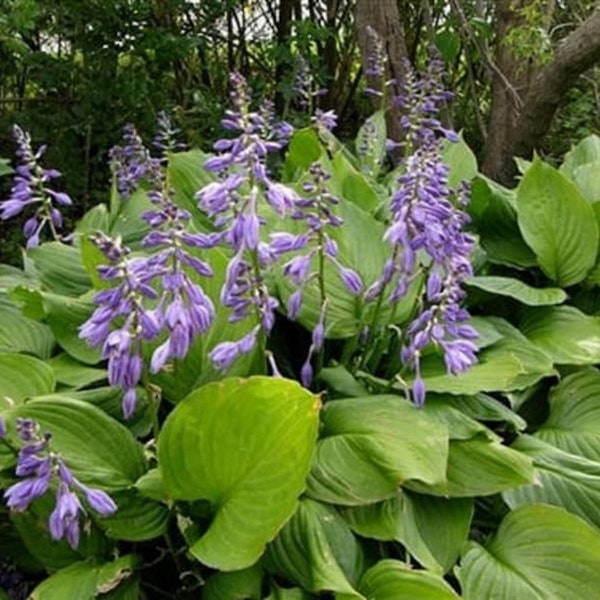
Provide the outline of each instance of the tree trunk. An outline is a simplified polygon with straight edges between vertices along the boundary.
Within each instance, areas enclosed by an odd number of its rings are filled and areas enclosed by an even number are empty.
[[[509,128],[501,144],[496,141],[495,147],[488,143],[483,169],[486,174],[507,185],[513,184],[516,173],[516,166],[513,160],[513,156],[529,157],[540,145],[549,128],[559,106],[568,91],[574,84],[580,75],[600,61],[600,2],[590,16],[560,43],[551,61],[546,65],[532,78],[522,99],[522,104],[508,123],[496,122],[494,128]]]
[[[397,0],[356,0],[356,27],[362,58],[363,72],[366,72],[367,58],[371,49],[369,45],[369,37],[367,33],[367,26],[371,26],[378,34],[384,43],[388,59],[389,77],[401,81],[405,73],[405,62],[408,55],[403,28],[401,23]],[[399,110],[390,105],[386,120],[389,138],[396,140],[402,140],[403,132],[399,122]],[[371,87],[373,83],[367,75],[367,82]],[[399,92],[396,85],[393,96]]]
[[[515,28],[526,25],[518,12],[534,0],[497,0],[496,5],[496,28],[495,35],[496,41],[495,62],[497,69],[494,73],[492,83],[492,100],[488,128],[488,137],[486,141],[482,168],[483,172],[496,179],[505,168],[507,160],[513,161],[509,154],[517,120],[530,82],[534,74],[535,66],[515,56],[512,50],[505,42],[507,34]]]
[[[277,27],[277,45],[280,51],[275,70],[275,78],[276,88],[285,77],[290,65],[288,57],[289,47],[289,40],[294,9],[296,5],[295,0],[280,0]],[[285,99],[280,89],[276,89],[275,100],[276,112],[281,113],[285,104]],[[288,52],[280,53],[284,47]]]

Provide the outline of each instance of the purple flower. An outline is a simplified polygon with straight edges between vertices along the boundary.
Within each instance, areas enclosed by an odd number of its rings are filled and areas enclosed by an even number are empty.
[[[320,109],[316,109],[314,117],[312,119],[316,127],[318,132],[327,131],[332,131],[337,125],[337,115],[334,110],[324,111]]]
[[[22,163],[16,167],[16,174],[9,198],[0,202],[0,220],[7,220],[19,215],[30,206],[37,206],[36,211],[25,223],[23,231],[26,238],[28,248],[39,245],[41,232],[47,224],[54,239],[58,240],[62,239],[58,232],[62,227],[62,216],[58,208],[53,205],[68,206],[72,204],[70,197],[64,192],[57,192],[48,187],[48,183],[53,179],[60,177],[60,173],[52,169],[43,169],[40,164],[40,160],[45,150],[45,145],[33,152],[30,135],[14,124],[13,134],[17,143],[17,156]]]
[[[19,452],[17,460],[16,476],[28,478],[11,485],[4,494],[8,507],[19,512],[26,511],[32,501],[46,493],[53,479],[58,479],[58,483],[55,506],[50,515],[48,525],[52,539],[58,540],[65,536],[72,548],[77,548],[80,538],[79,517],[84,511],[79,499],[72,487],[83,491],[90,508],[102,516],[114,513],[118,509],[113,500],[102,490],[88,488],[75,478],[60,455],[50,448],[51,437],[49,433],[41,434],[39,425],[31,419],[17,419],[16,428],[21,441],[26,442]]]
[[[72,548],[77,548],[80,539],[79,520],[79,514],[82,510],[81,504],[78,498],[69,488],[67,484],[61,481],[57,490],[56,501],[56,505],[49,518],[49,527],[52,539],[59,540],[66,536],[69,544]]]
[[[123,129],[123,146],[116,145],[110,150],[109,155],[115,178],[116,186],[121,198],[126,199],[137,189],[141,181],[145,179],[155,182],[160,173],[160,160],[152,158],[133,124],[127,124]]]
[[[394,303],[403,298],[420,273],[425,273],[425,284],[419,304],[420,311],[405,329],[400,356],[403,363],[413,369],[416,374],[412,389],[414,403],[421,406],[425,399],[425,385],[420,373],[421,354],[427,345],[434,344],[443,350],[448,373],[455,374],[465,371],[476,362],[476,347],[472,341],[477,335],[476,331],[465,324],[470,315],[460,305],[465,295],[461,283],[472,274],[470,256],[475,240],[464,230],[470,218],[459,208],[468,204],[468,187],[464,186],[455,193],[448,186],[448,168],[441,158],[439,134],[451,140],[454,136],[442,128],[436,114],[439,108],[450,96],[441,85],[441,64],[435,60],[430,62],[428,73],[419,79],[410,69],[403,84],[404,95],[399,101],[403,108],[402,123],[414,152],[406,161],[390,206],[391,222],[383,238],[391,245],[391,253],[381,277],[365,291],[364,301],[382,298],[389,288],[389,302]]]

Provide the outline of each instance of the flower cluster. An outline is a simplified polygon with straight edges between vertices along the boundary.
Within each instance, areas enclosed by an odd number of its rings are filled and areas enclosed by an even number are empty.
[[[74,476],[60,455],[51,449],[51,434],[41,433],[39,425],[31,419],[17,419],[16,425],[18,436],[24,444],[18,454],[16,475],[25,478],[7,489],[4,494],[8,507],[19,512],[25,511],[35,499],[45,494],[53,481],[57,481],[56,504],[49,518],[49,528],[52,539],[57,540],[66,538],[72,548],[77,548],[80,538],[79,516],[86,513],[78,494],[83,495],[89,508],[102,516],[110,515],[117,510],[117,506],[107,493],[101,490],[87,487]],[[0,437],[5,435],[5,424],[0,425]]]
[[[147,193],[154,207],[141,216],[152,228],[142,241],[143,246],[154,250],[150,257],[130,257],[130,250],[118,239],[114,240],[102,233],[93,236],[92,240],[108,259],[109,265],[98,268],[100,275],[105,281],[114,282],[114,287],[96,293],[95,302],[99,305],[91,317],[80,329],[80,336],[93,346],[102,345],[102,357],[108,360],[108,383],[124,388],[123,413],[127,419],[133,414],[137,401],[136,387],[141,380],[143,368],[142,345],[166,333],[166,339],[154,350],[150,363],[150,371],[155,373],[163,369],[170,360],[184,358],[195,338],[209,328],[215,316],[215,310],[212,302],[192,276],[206,277],[213,276],[209,264],[197,256],[198,251],[212,247],[221,240],[218,234],[190,233],[188,227],[191,215],[176,205],[172,198],[173,192],[161,167],[153,175],[154,188]],[[178,144],[173,137],[176,131],[168,117],[162,113],[159,122],[159,134],[162,149],[176,149]],[[155,302],[151,310],[145,306],[150,302]],[[150,156],[145,147],[142,154]]]
[[[408,63],[406,63],[405,76],[400,86],[400,93],[394,101],[403,110],[400,122],[405,132],[405,136],[411,150],[415,149],[427,140],[434,139],[438,133],[452,142],[458,142],[458,136],[453,130],[445,128],[437,116],[442,106],[453,98],[453,94],[443,87],[443,61],[433,57],[428,63],[427,69],[420,77],[413,71]]]
[[[127,419],[133,414],[137,403],[136,387],[141,379],[143,367],[142,352],[142,342],[155,339],[158,335],[162,324],[159,312],[155,310],[147,310],[144,305],[144,299],[157,299],[157,292],[151,287],[151,282],[155,275],[155,270],[149,267],[149,261],[145,258],[129,258],[130,250],[118,239],[114,240],[103,233],[97,233],[90,238],[102,252],[110,263],[97,269],[103,281],[114,283],[114,287],[102,290],[95,295],[94,300],[98,306],[90,318],[80,328],[80,336],[92,346],[102,345],[102,358],[108,360],[108,379],[110,384],[122,387],[124,391],[123,402],[123,413]],[[115,322],[119,325],[113,328]]]
[[[196,195],[200,208],[212,218],[219,229],[221,238],[233,251],[221,293],[221,303],[232,310],[230,321],[236,322],[254,315],[258,324],[239,341],[225,341],[215,347],[210,354],[211,360],[220,370],[226,370],[240,355],[250,352],[256,343],[260,329],[268,336],[274,324],[278,301],[271,296],[264,280],[264,271],[277,257],[267,243],[261,241],[260,228],[264,222],[259,205],[262,199],[281,217],[292,212],[297,195],[292,190],[270,179],[266,163],[267,155],[282,149],[293,130],[289,124],[275,121],[271,103],[264,103],[260,111],[252,111],[250,90],[244,78],[238,72],[231,75],[233,110],[228,110],[222,123],[224,129],[238,133],[237,138],[217,140],[214,147],[218,154],[205,163],[205,169],[219,173],[219,180],[206,185]]]
[[[420,312],[404,332],[401,361],[414,370],[413,399],[417,405],[422,405],[425,398],[425,388],[420,369],[421,354],[425,347],[433,343],[443,351],[448,372],[454,374],[465,371],[476,362],[476,346],[473,341],[478,333],[465,323],[469,318],[468,312],[459,305],[465,295],[461,286],[463,281],[473,274],[469,257],[474,245],[474,239],[464,231],[470,217],[460,208],[468,203],[468,189],[465,185],[456,194],[450,190],[448,184],[448,168],[441,158],[439,134],[451,140],[457,139],[455,134],[443,128],[436,115],[440,103],[448,97],[441,86],[439,66],[434,60],[429,73],[420,79],[410,72],[403,88],[411,95],[402,99],[402,106],[407,110],[402,120],[414,152],[405,161],[403,172],[398,179],[398,188],[391,200],[391,223],[383,238],[391,245],[391,255],[385,266],[383,276],[365,292],[365,300],[370,301],[383,295],[390,285],[389,302],[394,303],[404,297],[412,283],[424,273],[426,279],[424,295],[420,303]]]
[[[123,145],[116,145],[109,151],[109,156],[115,177],[117,189],[122,199],[128,199],[137,188],[142,180],[146,179],[155,184],[160,175],[160,160],[152,157],[135,128],[132,124],[127,124],[123,129]]]
[[[340,201],[328,191],[327,184],[330,176],[319,163],[315,163],[308,169],[312,180],[304,182],[303,189],[308,197],[296,199],[292,218],[305,223],[306,231],[298,235],[282,232],[271,234],[271,250],[278,256],[290,252],[305,250],[309,248],[308,252],[298,254],[283,265],[283,273],[298,289],[290,296],[288,304],[288,315],[293,321],[297,316],[302,304],[306,286],[313,280],[317,280],[321,293],[321,306],[320,315],[316,326],[312,333],[312,341],[307,358],[301,370],[302,383],[307,386],[311,383],[313,373],[311,363],[312,356],[321,350],[324,342],[327,301],[323,265],[327,260],[334,265],[342,283],[351,294],[359,295],[362,290],[362,280],[356,272],[342,265],[338,258],[338,246],[327,230],[338,227],[344,222],[335,214],[334,208]],[[319,263],[316,271],[312,268],[315,262]]]
[[[40,234],[47,224],[53,237],[56,241],[62,239],[57,230],[62,229],[63,219],[58,206],[68,206],[73,203],[67,193],[54,191],[49,186],[50,182],[60,177],[61,173],[54,169],[44,169],[40,164],[40,160],[47,147],[42,146],[34,152],[30,135],[14,124],[13,134],[17,144],[16,154],[21,163],[16,167],[16,174],[10,197],[0,203],[0,219],[6,220],[18,215],[29,206],[37,206],[35,213],[26,220],[23,229],[28,248],[38,246],[40,242]]]

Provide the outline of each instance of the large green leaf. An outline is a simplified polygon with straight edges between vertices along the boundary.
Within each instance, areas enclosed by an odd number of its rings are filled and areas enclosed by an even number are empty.
[[[587,273],[594,265],[598,248],[598,229],[592,208],[579,191],[577,187],[552,167],[536,159],[521,181],[517,191],[517,200],[519,225],[525,239],[536,255],[542,270],[553,280],[563,287],[570,286],[584,279]]]
[[[482,392],[512,391],[527,388],[543,378],[554,374],[552,363],[544,351],[534,344],[528,341],[526,337],[504,320],[497,318],[487,319],[504,338],[479,352],[477,363],[465,373],[456,376],[447,374],[443,361],[434,356],[424,358],[422,364],[422,373],[428,391],[461,395],[472,395]]]
[[[55,384],[55,379],[52,369],[45,363],[31,356],[13,353],[1,353],[0,358],[0,408],[10,407],[14,402],[18,403],[29,397],[53,392]]]
[[[532,309],[526,310],[520,323],[520,328],[525,336],[551,358],[553,362],[557,364],[588,365],[600,362],[600,318],[586,315],[575,308],[569,306]]]
[[[445,426],[417,409],[400,396],[382,395],[334,401],[327,404],[322,414],[322,438],[319,442],[309,479],[309,494],[313,497],[327,502],[350,506],[372,503],[394,496],[399,485],[410,480],[418,480],[436,486],[445,486],[448,451],[448,432]]]
[[[359,590],[367,600],[456,600],[460,597],[454,591],[440,576],[426,571],[414,570],[399,561],[387,559],[379,562],[365,573],[360,583]]]
[[[490,598],[498,600],[561,600],[573,597],[573,593],[582,598],[595,598],[600,588],[600,533],[575,516],[561,509],[544,505],[528,505],[510,512],[503,521],[496,535],[485,547],[472,541],[463,553],[460,580],[465,600],[480,600]]]
[[[503,494],[504,499],[512,508],[526,504],[543,503],[560,506],[581,517],[600,528],[600,463],[560,450],[547,443],[529,436],[522,436],[512,446],[532,458],[536,471],[536,480],[534,484],[518,487]]]
[[[397,541],[403,543],[411,554],[424,566],[430,570],[440,573],[448,571],[455,563],[466,541],[473,512],[473,501],[469,499],[452,499],[440,498],[403,491],[394,498],[378,503],[342,509],[342,514],[352,529],[362,536],[384,541]]]
[[[292,181],[297,179],[300,173],[304,172],[314,162],[319,160],[323,153],[323,148],[316,133],[313,128],[305,128],[296,131],[291,138],[286,156],[284,167],[284,173],[286,181]]]
[[[41,281],[50,291],[67,296],[79,296],[91,289],[91,281],[84,266],[78,249],[58,242],[50,242],[28,250],[27,255],[32,262]]]
[[[54,345],[54,337],[49,327],[26,317],[18,310],[8,306],[0,306],[0,352],[24,352],[32,354],[42,359],[50,358]]]
[[[268,568],[310,591],[328,591],[353,595],[360,576],[364,569],[364,559],[360,546],[345,522],[333,508],[309,499],[301,501],[296,512],[269,546],[267,556]]]
[[[223,570],[242,569],[254,563],[262,553],[264,548],[295,510],[298,497],[303,490],[314,447],[318,420],[319,400],[294,382],[266,377],[255,377],[248,379],[229,379],[200,388],[179,404],[167,419],[159,438],[158,449],[159,466],[166,490],[172,498],[191,500],[208,499],[214,509],[214,517],[207,531],[190,549],[194,556],[205,563]]]
[[[125,427],[92,405],[66,397],[54,397],[47,399],[35,399],[4,413],[9,424],[18,417],[29,417],[39,422],[43,431],[51,432],[53,449],[61,454],[75,475],[85,484],[111,490],[130,487],[147,469],[142,447]]]
[[[331,165],[334,171],[330,186],[334,194],[353,204],[354,204],[368,213],[373,213],[377,208],[380,202],[377,194],[373,188],[371,182],[364,174],[357,170],[354,166],[348,159],[343,151],[338,151],[331,161]]]
[[[536,262],[535,255],[523,239],[518,226],[515,205],[514,192],[505,188],[482,176],[477,176],[472,185],[470,211],[473,216],[477,231],[480,237],[480,244],[486,252],[490,261],[496,263],[504,264],[521,268],[534,266]]]
[[[574,373],[562,380],[560,384],[552,390],[549,399],[549,416],[534,436],[564,451],[582,456],[600,463],[600,372],[596,369],[589,368]]]
[[[38,585],[30,596],[30,600],[57,600],[61,598],[77,598],[77,600],[94,600],[100,594],[104,595],[116,589],[132,576],[135,569],[139,567],[140,561],[138,555],[125,555],[111,563],[99,564],[92,562],[79,562],[58,571]]]
[[[567,296],[565,292],[559,288],[536,288],[528,285],[517,279],[508,277],[492,276],[475,276],[466,281],[467,286],[483,290],[492,294],[510,297],[524,304],[531,306],[539,306],[560,304],[566,300]]]

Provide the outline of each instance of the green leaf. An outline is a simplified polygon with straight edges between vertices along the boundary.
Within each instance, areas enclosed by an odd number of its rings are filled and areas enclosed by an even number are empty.
[[[468,440],[451,440],[447,473],[448,481],[447,491],[443,494],[452,497],[469,497],[491,495],[532,481],[534,473],[531,460],[526,454],[519,452],[500,443],[480,438],[475,438]]]
[[[588,365],[600,362],[600,318],[589,316],[570,306],[530,309],[525,313],[520,323],[520,329],[527,338],[544,352],[556,364]]]
[[[450,169],[448,180],[448,184],[451,189],[458,189],[462,183],[470,181],[476,177],[478,173],[477,161],[474,154],[465,141],[461,131],[458,142],[445,141],[442,151],[442,159],[447,164]]]
[[[335,401],[327,404],[322,413],[322,438],[319,442],[309,479],[309,495],[326,502],[350,506],[372,503],[394,496],[399,485],[411,479],[442,486],[446,483],[446,466],[448,454],[448,433],[446,427],[417,409],[399,396],[383,395]]]
[[[94,309],[93,304],[72,298],[67,298],[48,293],[41,294],[47,322],[59,345],[70,355],[77,360],[90,365],[97,364],[101,360],[99,347],[91,348],[86,341],[79,336],[79,328],[91,315]]]
[[[79,362],[67,354],[63,353],[47,361],[52,368],[57,382],[75,389],[83,388],[95,383],[107,380],[107,375],[106,370],[90,367]]]
[[[377,208],[380,203],[379,197],[364,174],[357,170],[348,159],[343,151],[338,151],[330,162],[333,169],[333,178],[330,185],[334,194],[357,206],[368,213],[373,213]]]
[[[549,444],[530,436],[520,436],[512,447],[530,456],[536,469],[536,482],[532,485],[522,486],[504,493],[503,496],[508,505],[514,508],[525,504],[544,503],[559,506],[581,517],[593,525],[600,528],[600,463],[560,450]]]
[[[600,404],[597,400],[600,396],[600,372],[596,369],[588,368],[572,374],[562,380],[560,384],[551,391],[549,399],[549,416],[535,434],[536,437],[564,451],[581,456],[600,463]]]
[[[87,292],[91,287],[92,283],[83,264],[79,249],[57,242],[48,242],[38,247],[27,250],[27,255],[31,260],[41,281],[48,289],[57,294],[68,296],[79,296]]]
[[[107,594],[119,586],[131,577],[134,571],[139,565],[139,557],[135,555],[127,555],[119,558],[113,562],[100,565],[89,562],[80,562],[60,570],[52,575],[35,588],[30,597],[31,600],[56,600],[60,598],[77,598],[77,600],[94,600],[100,594]]]
[[[592,208],[579,191],[577,187],[552,167],[536,159],[521,181],[517,191],[517,201],[519,226],[527,243],[535,252],[542,270],[562,287],[570,286],[583,280],[590,269],[594,266],[598,247],[598,229]]]
[[[405,545],[409,553],[428,569],[441,574],[448,571],[455,563],[467,538],[473,511],[473,501],[469,499],[452,499],[440,498],[404,491],[393,498],[380,503],[342,509],[342,515],[352,529],[362,536],[384,541],[398,541]]]
[[[487,598],[502,600],[512,600],[523,598],[530,600],[542,600],[571,598],[575,589],[580,598],[594,598],[600,588],[600,533],[576,517],[561,509],[544,505],[528,505],[510,512],[503,521],[496,535],[485,547],[473,542],[468,546],[463,554],[460,580],[465,600],[481,600]]]
[[[163,535],[167,527],[169,516],[169,510],[165,505],[144,497],[136,491],[127,490],[123,492],[114,492],[111,496],[119,508],[114,514],[97,519],[97,524],[109,538],[134,542],[149,540]]]
[[[480,238],[480,243],[491,262],[503,264],[520,268],[536,266],[536,258],[534,254],[524,241],[518,226],[515,207],[516,203],[513,192],[480,175],[472,182],[471,201],[469,209],[474,218],[475,226]]]
[[[159,465],[166,490],[172,498],[190,500],[204,499],[210,501],[214,511],[214,517],[207,531],[189,550],[195,557],[206,564],[226,571],[247,568],[259,558],[267,544],[295,510],[298,496],[304,488],[316,437],[319,402],[317,398],[292,381],[267,377],[254,377],[247,379],[229,379],[199,388],[179,404],[166,420],[158,442]]]
[[[204,168],[204,164],[209,156],[196,148],[189,151],[170,154],[168,168],[169,180],[175,192],[174,200],[177,205],[187,210],[192,216],[192,220],[195,226],[202,230],[212,230],[213,226],[209,218],[202,211],[198,210],[195,195],[200,189],[214,180],[215,176]]]
[[[360,397],[368,395],[368,391],[342,364],[330,367],[326,367],[320,370],[316,378],[326,385],[329,392],[333,392],[333,397],[337,398]]]
[[[13,353],[1,353],[0,358],[0,407],[9,408],[13,402],[18,403],[29,397],[54,392],[55,380],[52,369],[45,363],[30,356]]]
[[[571,178],[577,168],[590,163],[600,161],[600,137],[594,134],[592,134],[583,139],[579,142],[565,155],[563,163],[559,170]]]
[[[39,422],[43,431],[51,432],[53,449],[64,457],[65,461],[76,477],[91,487],[99,487],[106,490],[117,490],[131,486],[147,469],[142,447],[126,428],[92,405],[65,397],[55,399],[35,399],[4,413],[8,424],[18,417],[29,417]]]
[[[312,163],[320,159],[323,152],[323,148],[316,133],[313,128],[305,128],[296,131],[291,138],[286,156],[284,167],[284,172],[286,181],[292,181],[296,179],[299,174],[307,170]]]
[[[376,565],[367,571],[360,582],[359,590],[367,600],[457,600],[459,597],[442,577],[426,571],[414,570],[399,561],[387,559],[379,561]]]
[[[143,189],[139,188],[133,192],[127,200],[121,202],[117,205],[118,211],[111,226],[110,235],[114,237],[120,236],[125,244],[132,247],[139,247],[140,242],[150,229],[150,226],[140,217],[143,213],[153,209],[153,205],[148,197],[147,192]]]
[[[50,357],[54,346],[54,337],[49,327],[26,317],[18,310],[0,305],[0,352],[24,352],[32,354],[41,359],[46,359]]]
[[[511,391],[527,388],[543,378],[555,374],[551,360],[542,348],[531,342],[518,330],[502,319],[496,318],[486,319],[504,337],[491,346],[479,352],[477,363],[466,372],[456,376],[447,374],[444,364],[437,356],[425,357],[422,362],[422,373],[428,392],[445,393],[460,395],[473,395],[483,392]]]
[[[310,591],[329,591],[356,596],[354,588],[364,568],[364,559],[360,546],[345,522],[338,514],[335,509],[309,499],[301,500],[296,512],[269,546],[267,554],[267,565],[269,569]]]
[[[205,585],[202,590],[202,598],[205,600],[261,600],[262,596],[261,589],[262,589],[263,569],[258,566],[254,566],[244,570],[227,573],[217,573],[209,577]]]
[[[508,277],[492,276],[477,276],[469,278],[465,283],[468,287],[472,287],[483,290],[492,294],[510,297],[524,304],[531,306],[539,306],[560,304],[566,300],[567,296],[565,292],[559,288],[536,288],[528,285],[517,279]]]
[[[80,234],[79,241],[80,247],[83,247],[85,242],[91,243],[86,236],[88,233],[99,231],[108,232],[110,223],[110,217],[105,204],[100,204],[95,206],[85,213],[82,218],[78,221],[75,231]],[[86,267],[85,252],[82,251],[83,261]]]
[[[600,160],[579,166],[574,171],[571,178],[586,199],[591,203],[597,203],[600,199]]]

